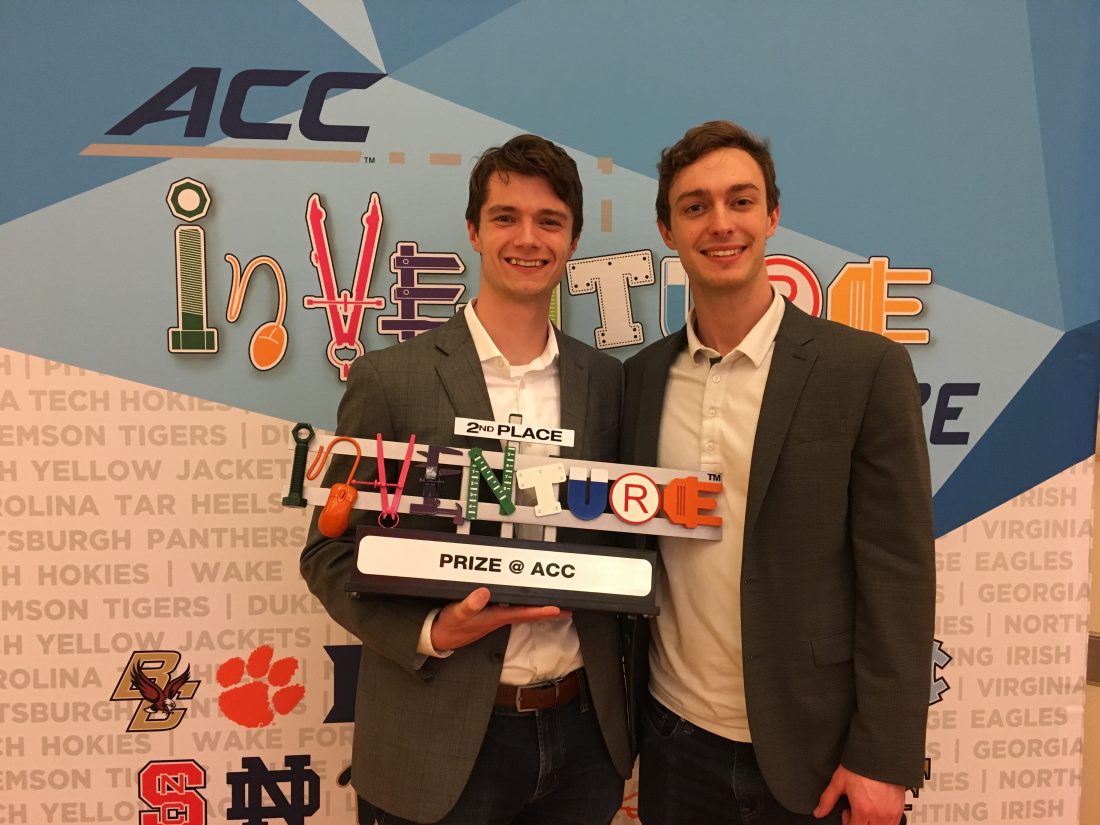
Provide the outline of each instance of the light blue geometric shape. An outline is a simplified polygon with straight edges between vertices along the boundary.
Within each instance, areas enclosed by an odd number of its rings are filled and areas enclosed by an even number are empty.
[[[369,0],[368,6],[373,28],[384,59],[391,72],[415,60],[517,3],[520,0],[480,0],[456,3],[451,0],[418,0],[412,3],[405,0]],[[521,52],[524,43],[508,44]]]
[[[968,434],[966,444],[929,444],[933,492],[939,488],[989,428],[1061,337],[1061,331],[934,283],[924,287],[894,288],[904,294],[917,296],[925,303],[922,315],[905,321],[906,326],[925,326],[930,329],[931,340],[928,346],[908,346],[919,382],[930,384],[931,396],[922,409],[926,433],[932,434],[934,430]],[[959,409],[958,417],[935,426],[933,420],[941,388],[947,384],[980,384],[977,395],[953,397],[949,405]]]
[[[651,175],[660,151],[693,124],[712,118],[732,118],[773,139],[788,226],[865,256],[887,248],[897,259],[925,259],[937,272],[941,284],[1054,327],[1064,328],[1032,72],[1027,10],[1022,0],[977,0],[970,2],[805,4],[785,2],[731,5],[723,0],[678,4],[608,0],[590,4],[521,3],[398,71],[399,79],[596,155],[613,155],[617,164]],[[564,39],[524,37],[531,31],[562,31]],[[523,41],[522,56],[499,45]]]
[[[4,4],[0,13],[2,85],[0,89],[0,108],[5,112],[4,151],[0,155],[0,177],[6,189],[0,204],[0,223],[159,162],[140,158],[84,158],[79,153],[91,143],[209,144],[221,138],[219,115],[230,79],[241,70],[258,68],[310,70],[310,74],[285,89],[258,89],[248,95],[247,118],[264,122],[301,108],[311,75],[323,71],[376,71],[362,56],[295,0],[271,0],[262,4],[200,0],[183,3],[135,3],[124,0],[99,0],[93,3],[26,2]],[[108,130],[190,67],[217,67],[222,69],[206,139],[185,138],[182,118],[154,123],[127,137],[106,136]],[[189,109],[190,94],[172,108]]]
[[[1100,318],[1100,151],[1100,39],[1100,6],[1094,2],[1050,2],[1029,0],[1028,6],[1037,103],[1050,211],[1066,330],[1078,327]]]
[[[306,8],[328,26],[381,71],[385,72],[384,62],[366,8],[361,0],[297,0]]]

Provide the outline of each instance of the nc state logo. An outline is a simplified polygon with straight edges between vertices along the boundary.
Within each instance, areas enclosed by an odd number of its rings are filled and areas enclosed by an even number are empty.
[[[207,800],[198,790],[206,787],[206,773],[204,768],[193,760],[172,761],[153,761],[146,764],[138,774],[138,793],[140,800],[149,808],[139,812],[139,825],[207,825]]]

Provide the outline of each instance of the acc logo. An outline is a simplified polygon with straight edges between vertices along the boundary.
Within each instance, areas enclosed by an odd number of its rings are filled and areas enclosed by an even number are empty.
[[[108,130],[107,135],[132,135],[143,127],[157,122],[186,117],[185,137],[205,138],[218,90],[221,68],[192,66]],[[224,135],[231,138],[271,140],[287,140],[291,124],[247,121],[243,114],[248,94],[256,87],[289,87],[309,72],[301,70],[250,69],[238,73],[230,80],[220,115],[219,126]],[[317,141],[365,142],[369,127],[358,125],[340,125],[323,122],[321,115],[328,93],[334,90],[366,89],[386,75],[375,73],[344,72],[326,72],[315,76],[307,89],[299,118],[299,131],[304,138]],[[190,107],[185,109],[169,108],[186,96],[191,96]],[[288,102],[291,111],[297,106]]]
[[[179,699],[192,699],[201,680],[191,680],[188,666],[180,675],[173,675],[180,663],[181,655],[176,651],[135,651],[131,655],[111,696],[109,701],[140,701],[127,728],[128,732],[168,731],[177,727],[186,713],[186,708],[176,708]]]
[[[138,793],[140,800],[152,810],[142,810],[139,814],[139,825],[207,825],[207,799],[197,790],[206,787],[206,773],[204,768],[193,760],[155,761],[147,763],[138,774]]]
[[[937,675],[937,672],[947,666],[954,658],[942,649],[942,641],[934,639],[932,660],[933,666],[930,690],[929,705],[933,705],[942,701],[943,694],[951,687],[942,676]]]

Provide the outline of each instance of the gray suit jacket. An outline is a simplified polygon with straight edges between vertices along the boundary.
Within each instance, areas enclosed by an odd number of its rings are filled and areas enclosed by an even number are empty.
[[[430,659],[418,669],[417,643],[426,614],[440,603],[413,597],[349,596],[343,588],[354,565],[353,534],[358,521],[373,524],[375,515],[356,510],[349,532],[336,541],[323,537],[316,528],[316,513],[301,559],[302,576],[333,619],[364,642],[356,706],[351,781],[360,795],[384,810],[412,821],[435,822],[454,806],[468,779],[488,725],[510,629],[506,626],[442,660]],[[379,432],[385,440],[406,441],[414,433],[418,443],[500,450],[499,442],[453,435],[455,417],[494,419],[478,356],[464,318],[460,313],[438,328],[399,345],[366,354],[353,363],[339,411],[337,433],[371,439]],[[562,450],[562,456],[616,461],[622,378],[620,362],[558,333],[562,427],[576,430],[576,447]],[[614,615],[578,611],[574,615],[592,698],[606,745],[619,772],[627,779],[633,766],[626,726],[622,663]],[[404,515],[401,528],[447,530],[444,519]],[[345,480],[350,464],[335,460],[325,480]],[[365,479],[375,477],[373,453],[367,453],[357,475]],[[570,531],[559,531],[562,542],[578,540]],[[475,532],[495,525],[474,521]],[[409,483],[406,494],[416,494],[417,486]]]
[[[788,303],[779,331],[761,408],[750,469],[741,582],[741,606],[746,699],[753,744],[769,789],[786,808],[809,814],[838,764],[870,777],[910,787],[921,785],[930,679],[935,591],[935,569],[929,468],[917,386],[906,349],[882,337],[812,317]],[[686,330],[653,344],[626,363],[622,462],[655,465],[667,372],[686,344]]]

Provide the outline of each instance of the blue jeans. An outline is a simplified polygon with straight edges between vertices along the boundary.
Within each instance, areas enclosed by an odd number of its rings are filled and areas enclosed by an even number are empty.
[[[646,825],[819,825],[840,825],[847,799],[842,799],[828,815],[821,819],[787,810],[777,802],[765,783],[751,744],[729,740],[695,726],[673,713],[650,696],[643,706],[640,735],[639,794],[639,819]]]
[[[622,804],[624,782],[613,766],[584,686],[581,695],[559,708],[528,712],[494,710],[470,779],[454,808],[441,820],[438,825],[608,825]],[[409,825],[409,821],[380,810],[361,800],[360,823],[370,823],[369,813],[373,811],[378,825]]]

